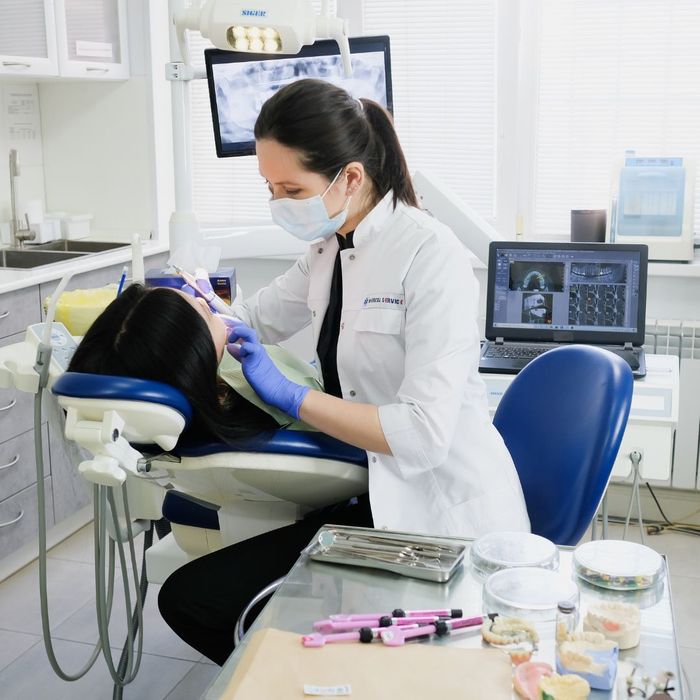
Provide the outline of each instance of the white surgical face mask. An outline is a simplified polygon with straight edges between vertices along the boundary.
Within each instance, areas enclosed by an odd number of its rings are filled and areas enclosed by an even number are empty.
[[[342,210],[335,217],[330,217],[324,204],[323,199],[343,171],[342,168],[322,194],[303,199],[296,199],[286,198],[270,200],[269,204],[273,221],[294,236],[301,240],[310,241],[320,238],[327,238],[340,229],[346,221],[350,197],[348,197]]]

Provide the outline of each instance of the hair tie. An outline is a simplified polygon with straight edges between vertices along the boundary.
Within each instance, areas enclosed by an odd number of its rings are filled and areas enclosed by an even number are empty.
[[[364,106],[360,98],[355,98],[355,99],[359,105],[361,110],[364,111]]]

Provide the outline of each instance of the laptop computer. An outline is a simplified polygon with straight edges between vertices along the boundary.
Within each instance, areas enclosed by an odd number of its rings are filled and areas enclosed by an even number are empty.
[[[487,291],[486,341],[482,347],[479,372],[516,374],[539,354],[565,343],[592,344],[611,350],[628,362],[635,377],[645,376],[646,369],[642,345],[644,341],[647,276],[647,245],[591,243],[497,242],[490,243]]]

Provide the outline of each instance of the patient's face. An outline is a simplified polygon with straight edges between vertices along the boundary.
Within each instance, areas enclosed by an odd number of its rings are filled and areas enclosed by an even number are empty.
[[[219,316],[213,313],[205,300],[200,297],[194,297],[178,290],[176,291],[201,315],[210,331],[215,348],[218,360],[221,361],[226,345],[228,334],[228,330],[226,326]]]

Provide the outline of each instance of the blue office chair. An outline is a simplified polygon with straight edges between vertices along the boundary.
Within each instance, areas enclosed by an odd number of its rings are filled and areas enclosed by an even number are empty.
[[[530,362],[514,379],[502,397],[493,420],[511,454],[522,485],[533,532],[561,545],[575,545],[583,535],[596,512],[606,488],[628,419],[633,391],[633,376],[628,364],[611,352],[593,346],[574,345],[560,347],[547,352]]]

